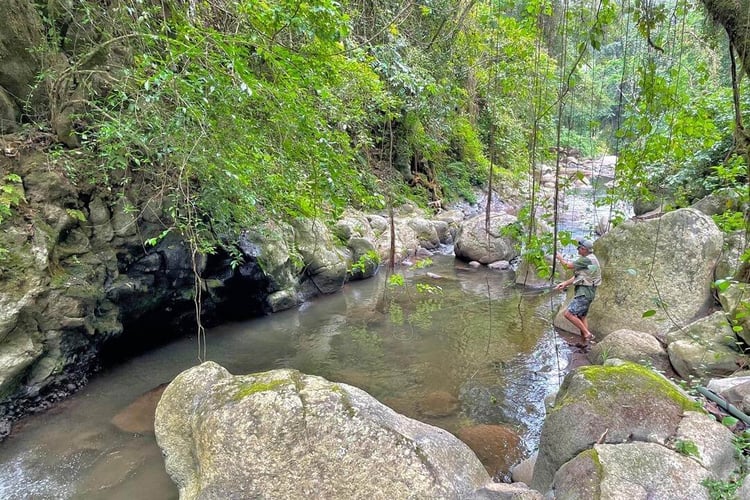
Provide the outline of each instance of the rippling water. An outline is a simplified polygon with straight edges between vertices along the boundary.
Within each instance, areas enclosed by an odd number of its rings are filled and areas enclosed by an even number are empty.
[[[536,445],[544,413],[543,398],[558,387],[570,353],[567,343],[552,332],[551,317],[561,298],[554,294],[531,294],[512,286],[512,273],[470,268],[448,256],[435,256],[431,267],[403,270],[407,285],[400,287],[387,286],[385,272],[367,281],[348,284],[342,293],[317,299],[301,308],[250,321],[225,325],[207,332],[208,357],[237,375],[287,366],[359,387],[401,413],[454,432],[465,426],[481,423],[504,423],[516,428],[523,438],[527,455]],[[116,415],[140,396],[198,363],[196,337],[190,337],[132,359],[95,377],[84,390],[45,413],[19,422],[13,434],[0,447],[0,498],[176,499],[178,492],[165,473],[161,456],[151,430],[124,432],[111,422]],[[461,402],[457,410],[446,417],[429,417],[422,402],[434,393],[450,394]]]

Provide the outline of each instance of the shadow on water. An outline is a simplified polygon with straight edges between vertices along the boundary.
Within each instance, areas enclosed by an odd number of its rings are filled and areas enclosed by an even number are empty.
[[[512,273],[469,268],[449,257],[436,256],[430,268],[405,270],[405,286],[387,286],[384,273],[370,280],[348,284],[342,293],[320,298],[297,309],[250,321],[223,325],[208,332],[208,356],[236,375],[285,367],[360,387],[400,413],[454,432],[478,424],[504,424],[520,433],[526,456],[536,447],[544,412],[544,398],[557,388],[570,356],[568,344],[552,332],[551,319],[562,298],[554,294],[524,294],[513,286]],[[159,392],[148,392],[198,362],[196,338],[185,338],[129,360],[97,376],[85,389],[46,413],[25,419],[0,448],[0,498],[176,498],[177,491],[167,476],[151,427],[153,420],[148,401],[156,402]]]

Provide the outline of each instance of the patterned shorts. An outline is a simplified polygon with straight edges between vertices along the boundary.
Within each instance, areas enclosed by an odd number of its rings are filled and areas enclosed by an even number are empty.
[[[592,300],[584,296],[576,296],[569,305],[567,309],[572,314],[580,318],[584,318],[587,314]]]

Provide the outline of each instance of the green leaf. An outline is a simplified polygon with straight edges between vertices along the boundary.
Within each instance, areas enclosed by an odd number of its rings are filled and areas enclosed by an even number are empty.
[[[643,311],[642,318],[645,318],[653,316],[656,314],[656,310],[651,309],[653,310],[648,310],[644,312]]]
[[[713,285],[718,291],[723,292],[727,290],[732,284],[732,280],[730,279],[720,279],[715,281],[714,281]]]
[[[726,426],[728,427],[732,427],[740,421],[736,418],[732,416],[726,416],[722,419],[721,423]]]

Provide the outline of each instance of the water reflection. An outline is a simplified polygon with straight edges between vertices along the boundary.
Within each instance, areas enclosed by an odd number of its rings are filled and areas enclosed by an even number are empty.
[[[554,294],[524,295],[513,287],[511,273],[465,268],[451,257],[436,257],[431,268],[405,270],[405,286],[388,287],[384,274],[373,279],[347,285],[343,293],[319,299],[306,307],[251,321],[222,326],[208,333],[208,356],[236,374],[288,367],[359,387],[403,414],[455,432],[469,425],[505,423],[519,431],[529,452],[535,447],[544,413],[543,398],[557,387],[570,355],[567,345],[554,334],[549,323],[560,298]],[[49,412],[27,419],[0,448],[0,498],[125,498],[160,499],[176,497],[176,490],[166,475],[152,432],[126,432],[112,424],[112,419],[138,397],[196,363],[197,344],[188,338],[124,363],[95,378],[82,392]]]

